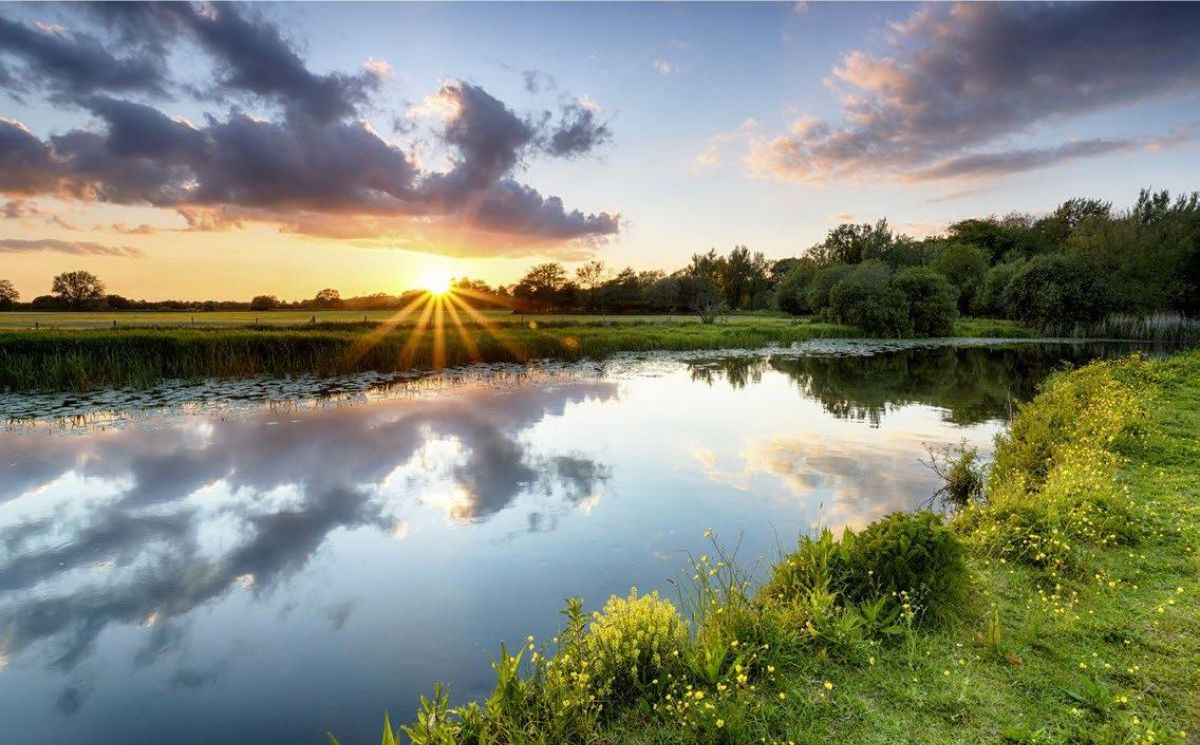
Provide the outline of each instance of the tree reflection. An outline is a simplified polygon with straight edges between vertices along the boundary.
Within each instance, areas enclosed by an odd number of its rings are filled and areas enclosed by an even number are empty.
[[[793,380],[804,396],[818,400],[829,413],[837,418],[861,421],[877,427],[890,409],[913,404],[931,405],[946,410],[946,420],[961,426],[1007,418],[1016,404],[1031,399],[1038,385],[1053,371],[1097,359],[1133,353],[1144,346],[1091,343],[1042,343],[991,347],[969,346],[920,346],[874,353],[816,354],[762,358],[729,358],[690,363],[691,378],[710,384],[724,378],[735,390],[760,381],[767,370],[783,373]]]

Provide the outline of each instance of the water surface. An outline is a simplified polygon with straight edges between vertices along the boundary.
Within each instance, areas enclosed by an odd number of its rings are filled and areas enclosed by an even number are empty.
[[[237,384],[228,390],[265,389],[233,406],[216,385],[84,398],[0,398],[8,424],[0,433],[0,722],[11,743],[319,743],[330,728],[346,742],[374,741],[384,708],[403,719],[435,679],[451,683],[456,700],[486,696],[491,680],[488,661],[500,642],[553,634],[564,597],[580,593],[591,608],[632,586],[664,589],[710,526],[751,561],[817,527],[859,526],[893,510],[913,508],[931,497],[936,479],[919,461],[926,447],[965,441],[987,453],[1009,412],[1054,367],[1131,350],[1127,345],[870,345],[820,342],[786,354],[626,358],[602,364],[490,368],[417,381],[338,381],[329,389],[303,380],[297,395],[280,402],[277,384]]]

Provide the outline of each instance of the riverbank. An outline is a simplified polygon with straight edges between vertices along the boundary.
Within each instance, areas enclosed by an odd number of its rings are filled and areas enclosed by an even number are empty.
[[[51,329],[0,331],[0,391],[86,391],[104,387],[145,387],[169,379],[302,375],[332,376],[360,372],[397,372],[445,368],[476,362],[526,362],[537,359],[563,360],[600,359],[621,352],[751,349],[815,339],[859,336],[853,327],[782,316],[738,316],[709,326],[694,320],[624,317],[617,321],[582,321],[576,318],[543,317],[482,323],[447,317],[439,324],[393,326],[373,322],[282,327]],[[1030,336],[1029,330],[1010,322],[975,319],[958,322],[955,336],[1012,338]]]
[[[1200,708],[1200,603],[1196,602],[1200,538],[1200,355],[1192,352],[1163,361],[1126,360],[1098,363],[1053,377],[1034,401],[1020,409],[1007,436],[999,442],[985,497],[964,507],[945,525],[927,515],[893,516],[843,541],[805,539],[767,573],[760,591],[715,544],[712,554],[694,558],[677,604],[653,595],[611,599],[602,612],[586,618],[578,604],[568,603],[563,633],[549,644],[532,641],[515,657],[502,651],[495,664],[499,684],[488,702],[452,710],[441,692],[423,703],[419,721],[405,730],[415,742],[751,743],[1194,742]]]

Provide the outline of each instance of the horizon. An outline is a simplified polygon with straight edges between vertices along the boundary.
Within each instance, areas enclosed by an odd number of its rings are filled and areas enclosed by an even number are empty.
[[[839,223],[889,220],[895,230],[921,239],[957,220],[1016,212],[1043,213],[1070,197],[1092,197],[1129,207],[1142,187],[1191,192],[1200,159],[1200,48],[1193,41],[1200,14],[1196,5],[651,4],[631,5],[315,5],[124,6],[0,4],[0,195],[0,273],[28,300],[47,292],[52,275],[82,268],[101,276],[111,292],[132,298],[243,299],[266,293],[299,300],[332,286],[346,297],[413,290],[431,273],[509,285],[535,262],[602,260],[612,268],[674,269],[696,252],[743,244],[774,259],[800,255]]]

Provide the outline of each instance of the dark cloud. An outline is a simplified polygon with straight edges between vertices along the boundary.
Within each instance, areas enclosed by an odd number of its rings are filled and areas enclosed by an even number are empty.
[[[79,255],[124,257],[137,258],[143,255],[139,249],[126,246],[111,246],[85,241],[65,241],[54,239],[0,239],[0,253],[58,252]]]
[[[439,226],[464,236],[475,230],[515,242],[594,240],[619,232],[617,215],[565,209],[561,200],[512,179],[532,153],[571,158],[589,152],[612,136],[593,110],[574,103],[562,110],[557,122],[536,124],[528,115],[520,115],[480,87],[463,82],[448,82],[435,96],[446,112],[437,140],[449,153],[453,165],[447,172],[422,172],[407,153],[355,118],[377,88],[383,67],[376,65],[357,74],[315,73],[277,27],[238,5],[100,3],[89,7],[93,20],[90,34],[41,29],[6,20],[0,30],[20,42],[11,45],[27,73],[45,77],[96,118],[101,126],[70,131],[42,140],[17,122],[0,118],[0,193],[60,197],[175,209],[193,229],[225,229],[249,221],[274,222],[287,231],[339,237],[374,237],[412,232],[437,237]],[[283,114],[275,121],[252,117],[237,109],[195,124],[171,117],[152,105],[105,95],[102,91],[125,90],[161,94],[166,83],[158,77],[175,45],[186,38],[206,51],[215,66],[218,85],[207,93],[173,82],[171,90],[188,90],[211,103],[240,95],[279,104]],[[152,80],[108,53],[107,48],[130,49],[129,58],[155,71]]]
[[[140,45],[130,48],[125,56],[115,56],[100,38],[89,34],[52,27],[31,26],[0,16],[0,58],[6,57],[19,61],[21,68],[15,72],[6,72],[0,67],[0,85],[24,91],[34,87],[45,88],[60,94],[79,95],[100,91],[162,93],[165,83],[162,60],[155,55],[151,55]]]
[[[0,116],[0,192],[8,194],[30,194],[47,192],[55,190],[59,175],[58,164],[55,160],[50,147],[19,122]]]
[[[935,164],[914,174],[915,179],[924,180],[951,178],[998,176],[1047,167],[1083,158],[1126,151],[1136,147],[1141,143],[1128,140],[1091,139],[1064,143],[1055,147],[1020,149],[982,153],[973,153],[952,158]]]
[[[543,146],[547,152],[554,156],[571,158],[590,153],[596,148],[610,141],[612,134],[606,122],[600,120],[594,108],[573,102],[562,109],[558,122],[546,133]]]
[[[291,115],[327,122],[353,115],[377,87],[379,78],[367,71],[354,75],[335,73],[315,75],[274,25],[246,16],[232,4],[214,3],[200,7],[185,3],[170,3],[160,7],[160,13],[174,17],[214,57],[221,71],[220,85],[243,90],[260,96],[277,99]]]
[[[547,91],[551,91],[557,88],[557,82],[554,76],[536,69],[527,69],[522,72],[525,90],[532,94],[538,94]]]
[[[1040,165],[1031,152],[985,152],[986,148],[1037,126],[1146,100],[1200,90],[1200,6],[1189,3],[969,3],[952,6],[925,6],[904,23],[895,25],[895,57],[852,52],[834,69],[828,83],[842,94],[844,122],[840,124],[809,118],[798,119],[788,135],[753,141],[751,163],[758,171],[779,177],[812,180],[885,174],[902,177],[944,177],[972,171],[938,164],[959,159],[969,167],[973,158],[996,164],[1007,161],[1004,173]],[[1044,154],[1061,160],[1113,151],[1096,143],[1090,148],[1072,143],[1047,148]]]

